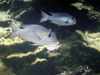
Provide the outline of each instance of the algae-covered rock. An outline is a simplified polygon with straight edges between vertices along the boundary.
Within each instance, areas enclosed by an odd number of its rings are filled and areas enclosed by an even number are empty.
[[[7,11],[0,11],[0,21],[10,21],[11,19],[9,14],[9,10]]]
[[[0,5],[6,3],[6,0],[0,0]]]
[[[38,63],[39,62],[47,61],[47,59],[43,58],[35,58],[37,59],[30,64],[33,65],[34,65]]]
[[[24,41],[20,39],[22,38],[16,37],[12,39],[9,38],[9,36],[10,36],[12,31],[10,27],[8,27],[4,28],[0,27],[0,45],[12,45],[18,43],[23,43]]]
[[[100,12],[99,11],[91,10],[89,12],[88,10],[88,15],[91,20],[92,18],[92,20],[100,23]]]
[[[22,0],[25,2],[32,2],[32,0]]]
[[[0,11],[0,22],[5,21],[10,21],[14,19],[12,18],[16,19],[21,17],[20,16],[26,12],[28,11],[26,10],[21,11],[20,9],[20,13],[16,14],[16,12],[14,12],[10,13],[11,10],[6,10],[8,11]]]
[[[62,73],[56,75],[78,75],[76,74],[83,75],[88,75],[92,73],[90,73],[92,69],[91,69],[87,66],[78,66],[80,67],[76,67],[75,70],[71,70],[62,72]]]
[[[33,6],[35,0],[18,0],[20,1],[12,0],[8,0],[8,2],[6,3],[7,0],[2,0],[0,5],[4,5],[2,6],[2,10],[0,10],[0,46],[0,75],[42,75],[95,75],[95,74],[91,72],[94,71],[95,73],[99,73],[100,53],[99,54],[100,49],[99,45],[100,41],[100,35],[99,31],[90,33],[84,26],[83,30],[85,31],[76,31],[77,32],[73,31],[81,27],[80,25],[79,27],[78,22],[81,26],[81,23],[78,21],[77,25],[75,25],[76,28],[73,27],[75,26],[69,27],[64,27],[64,30],[63,27],[56,28],[58,29],[57,32],[55,28],[54,27],[54,31],[56,31],[58,35],[56,36],[60,39],[62,46],[56,51],[47,53],[45,47],[35,47],[29,44],[31,43],[27,42],[24,42],[19,36],[11,39],[8,37],[11,35],[12,31],[8,24],[7,23],[7,27],[3,26],[2,22],[4,23],[10,21],[16,22],[18,25],[23,25],[21,24],[25,22],[23,20],[22,22],[19,20],[23,19],[21,17],[22,15],[29,19],[30,17],[28,16],[32,16],[34,18],[33,22],[35,19],[34,16],[31,15],[34,13],[30,12],[27,16],[27,13],[25,12],[31,11],[34,7],[34,4]],[[77,0],[80,2],[76,2],[71,5],[75,7],[79,10],[76,10],[83,13],[83,11],[80,11],[85,9],[85,10],[89,12],[85,13],[83,14],[89,15],[85,18],[91,18],[91,19],[99,21],[99,12],[98,12],[94,10],[95,8],[89,4],[85,4],[85,0]],[[40,5],[42,4],[40,3],[38,4],[35,5],[35,6]],[[79,19],[83,21],[79,16],[77,20]],[[87,26],[88,27],[87,23],[85,21],[85,23]],[[53,11],[59,11],[57,9]],[[36,19],[38,18],[35,15]],[[28,19],[27,22],[30,22]],[[55,0],[53,2],[57,3],[55,1]],[[48,4],[49,2],[49,0],[48,0]],[[64,0],[60,1],[62,2]],[[52,6],[52,5],[53,4],[49,5]],[[43,8],[44,10],[46,9],[44,8]],[[58,37],[61,36],[61,38]],[[38,1],[41,2],[43,1]],[[71,11],[73,10],[72,8]],[[74,13],[77,14],[79,13]],[[83,15],[78,15],[81,16]],[[66,30],[68,29],[69,31]],[[77,34],[78,32],[78,36]]]
[[[100,22],[100,12],[95,10],[94,6],[93,6],[90,4],[84,4],[85,2],[84,3],[78,2],[70,4],[75,7],[79,10],[83,10],[84,9],[88,11],[89,12],[85,15],[89,16],[87,17],[93,21],[98,22]]]
[[[76,32],[80,35],[81,35],[83,39],[85,42],[82,42],[84,45],[89,47],[97,49],[99,52],[100,50],[100,33],[99,32],[95,33],[89,33],[87,30],[84,34],[82,31],[77,30]]]
[[[1,59],[0,60],[0,75],[17,75],[13,73],[11,68],[9,68],[6,66],[5,65]]]
[[[32,52],[22,53],[18,53],[12,54],[7,56],[7,59],[17,57],[21,58],[24,57],[31,55],[33,55],[34,53],[34,55],[42,51],[45,47],[43,46],[38,46],[40,47],[36,47],[38,48],[36,49]]]
[[[82,3],[77,2],[75,3],[70,4],[75,7],[79,10],[85,9],[86,10],[90,10],[94,9],[94,7],[90,5],[86,5]]]

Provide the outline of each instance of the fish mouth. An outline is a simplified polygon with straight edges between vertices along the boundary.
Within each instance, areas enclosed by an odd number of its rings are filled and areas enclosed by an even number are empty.
[[[45,45],[45,47],[49,50],[47,51],[52,51],[57,50],[60,46],[61,48],[61,44],[59,43],[60,44],[50,45]]]

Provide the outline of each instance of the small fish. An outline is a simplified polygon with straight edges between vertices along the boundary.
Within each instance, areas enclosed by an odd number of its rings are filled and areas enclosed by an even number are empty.
[[[52,29],[48,29],[44,27],[41,25],[34,24],[28,25],[24,25],[22,29],[15,26],[14,24],[10,23],[12,29],[12,33],[10,37],[11,38],[15,37],[15,36],[19,35],[21,38],[22,39],[26,41],[32,42],[35,43],[31,45],[38,46],[42,46],[40,45],[44,46],[50,51],[57,49],[59,49],[57,48],[61,46],[60,45],[56,37],[56,34],[52,31],[50,30]]]
[[[53,23],[59,26],[66,26],[75,25],[77,21],[76,22],[76,18],[69,14],[65,13],[49,13],[52,15],[49,15],[46,13],[42,11],[41,10],[42,16],[41,20],[40,18],[40,23],[44,22],[48,20],[52,23]]]

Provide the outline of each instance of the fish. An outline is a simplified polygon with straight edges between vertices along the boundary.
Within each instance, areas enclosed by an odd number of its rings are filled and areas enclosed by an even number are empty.
[[[56,36],[55,32],[51,31],[51,29],[49,29],[41,25],[35,24],[25,25],[21,28],[20,28],[16,26],[14,25],[16,24],[10,23],[9,23],[12,29],[12,35],[11,33],[10,38],[12,38],[16,36],[20,36],[21,39],[26,41],[34,43],[31,45],[38,46],[45,46],[46,47],[48,51],[52,51],[58,49],[60,46],[60,44]]]
[[[50,21],[48,22],[55,24],[59,26],[66,26],[75,25],[77,23],[76,18],[71,15],[67,13],[54,13],[50,12],[51,15],[48,14],[43,11],[41,11],[42,17],[40,20],[40,23],[42,23],[46,21]]]

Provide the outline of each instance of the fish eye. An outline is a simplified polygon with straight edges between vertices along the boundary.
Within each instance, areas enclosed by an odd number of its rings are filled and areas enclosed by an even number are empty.
[[[50,37],[51,37],[51,33],[47,36]]]
[[[64,22],[67,23],[68,23],[68,21]]]

